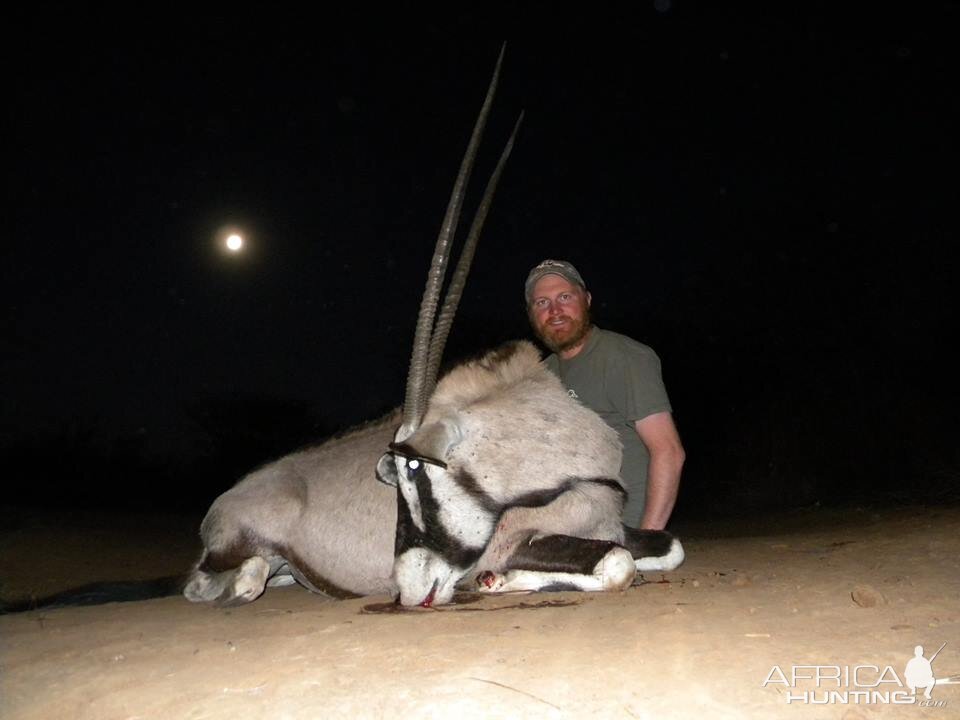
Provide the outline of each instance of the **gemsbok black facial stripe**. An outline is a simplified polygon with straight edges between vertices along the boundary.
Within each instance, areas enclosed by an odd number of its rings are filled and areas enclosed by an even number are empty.
[[[423,464],[413,469],[408,462],[406,471],[417,495],[424,529],[419,529],[413,521],[404,493],[398,493],[398,519],[395,549],[397,556],[411,548],[422,547],[433,551],[455,567],[466,568],[473,564],[482,554],[483,547],[472,548],[465,545],[447,531],[440,519],[440,505],[434,496],[432,482]]]
[[[404,443],[391,443],[388,448],[396,455],[408,460],[414,459],[443,468],[447,467],[446,463],[441,460],[419,454],[417,450]]]

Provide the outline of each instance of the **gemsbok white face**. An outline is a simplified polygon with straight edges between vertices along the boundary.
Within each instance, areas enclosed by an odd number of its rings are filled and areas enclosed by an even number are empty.
[[[399,601],[405,605],[421,605],[444,604],[451,600],[457,583],[481,556],[494,530],[498,518],[494,508],[484,507],[481,497],[471,495],[469,487],[447,472],[445,465],[434,459],[393,454],[399,493],[397,527],[393,576],[399,590]]]

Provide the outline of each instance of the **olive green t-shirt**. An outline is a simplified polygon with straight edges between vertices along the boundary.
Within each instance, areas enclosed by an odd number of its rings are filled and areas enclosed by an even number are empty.
[[[652,414],[672,410],[662,379],[660,359],[651,348],[620,334],[603,330],[594,325],[582,350],[568,361],[551,354],[545,360],[546,366],[560,378],[570,395],[597,413],[618,432],[624,448],[620,476],[629,494],[622,521],[635,528],[639,525],[645,507],[649,454],[646,447],[637,434],[634,423]]]

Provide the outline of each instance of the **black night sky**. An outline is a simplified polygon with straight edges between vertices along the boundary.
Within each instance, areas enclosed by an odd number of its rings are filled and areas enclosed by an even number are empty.
[[[956,327],[960,7],[956,2],[901,3],[889,10],[808,4],[753,12],[738,4],[656,1],[561,13],[549,4],[484,4],[473,9],[312,12],[261,8],[213,15],[59,10],[8,18],[5,47],[6,186],[0,439],[8,501],[15,503],[179,508],[199,512],[246,471],[269,459],[378,415],[401,402],[417,305],[448,193],[502,41],[508,42],[501,86],[474,180],[480,188],[521,109],[526,120],[495,201],[447,351],[450,361],[528,333],[521,288],[528,268],[545,257],[569,258],[587,279],[598,324],[635,337],[657,349],[688,455],[678,515],[837,503],[940,502],[958,497]],[[247,251],[228,257],[217,242],[228,227],[247,235]]]

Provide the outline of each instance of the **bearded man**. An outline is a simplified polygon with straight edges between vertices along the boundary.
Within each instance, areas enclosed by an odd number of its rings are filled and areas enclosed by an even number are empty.
[[[545,360],[547,367],[558,376],[571,395],[598,414],[618,432],[624,447],[621,478],[629,494],[622,517],[625,524],[646,529],[662,529],[666,526],[676,501],[685,453],[672,416],[672,410],[662,379],[659,359],[651,348],[623,335],[602,329],[592,324],[590,314],[591,297],[579,272],[567,261],[545,260],[530,271],[524,288],[529,320],[537,337],[553,352]]]

